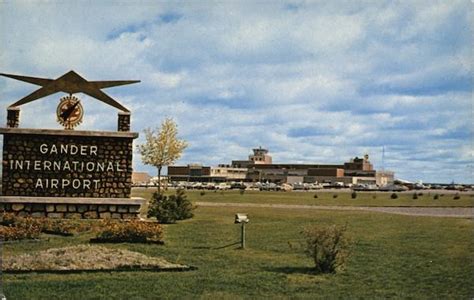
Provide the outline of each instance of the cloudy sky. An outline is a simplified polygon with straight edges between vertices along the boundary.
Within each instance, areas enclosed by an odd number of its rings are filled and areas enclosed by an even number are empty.
[[[158,126],[165,117],[173,117],[178,124],[180,135],[191,144],[178,164],[197,163],[214,165],[248,157],[253,147],[268,147],[276,163],[341,163],[353,157],[368,153],[375,167],[394,170],[397,178],[430,182],[473,182],[473,159],[472,40],[472,2],[467,1],[178,1],[173,3],[150,1],[0,1],[0,72],[52,78],[56,78],[72,69],[90,80],[140,79],[138,84],[104,90],[132,111],[132,130],[142,133],[144,128]],[[56,94],[23,106],[20,126],[26,128],[60,128],[55,119],[55,109],[62,94]],[[84,121],[79,130],[116,130],[116,109],[81,94],[85,110]],[[6,106],[38,88],[34,85],[0,77],[0,120],[6,120]],[[137,153],[134,160],[134,169],[156,173],[151,167],[143,166]],[[382,166],[382,147],[386,157]]]

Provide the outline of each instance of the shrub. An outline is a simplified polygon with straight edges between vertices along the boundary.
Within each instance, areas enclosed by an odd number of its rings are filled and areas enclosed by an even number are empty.
[[[193,212],[194,208],[191,202],[187,198],[183,190],[177,190],[175,195],[166,196],[165,194],[155,192],[152,197],[148,212],[148,217],[156,217],[160,223],[174,223],[179,220],[182,220],[191,218],[194,216]]]
[[[91,222],[81,222],[71,220],[67,220],[53,219],[44,218],[39,220],[42,228],[42,232],[52,234],[62,235],[66,236],[70,236],[80,232],[89,231],[92,227]]]
[[[0,237],[7,241],[10,240],[35,239],[39,238],[41,231],[41,226],[38,220],[28,217],[18,217],[11,213],[1,213],[0,224],[4,226],[0,226]]]
[[[146,242],[150,241],[155,242],[162,242],[163,233],[162,226],[158,223],[135,220],[114,220],[106,219],[101,222],[101,226],[96,236],[97,241],[114,242]]]
[[[418,197],[417,193],[414,193],[412,197],[414,199],[418,199]]]
[[[434,200],[438,200],[439,199],[439,195],[437,194],[436,193],[433,197]]]
[[[334,199],[338,197],[338,194],[334,194],[333,197]]]
[[[6,226],[12,225],[14,224],[17,217],[16,215],[12,213],[2,212],[0,215],[0,224]]]
[[[316,199],[318,198],[318,195],[316,194],[312,197]]]
[[[390,197],[392,198],[390,199],[397,199],[398,197],[399,196],[395,193],[392,193]]]
[[[456,193],[453,198],[455,200],[459,200],[460,198],[460,197],[459,193]]]
[[[16,240],[31,239],[35,239],[39,238],[41,232],[40,228],[36,226],[33,224],[29,225],[31,226],[0,226],[0,236],[3,240],[7,241]]]
[[[42,218],[34,218],[27,216],[26,217],[18,216],[12,213],[4,213],[0,222],[0,224],[8,226],[22,227],[31,226],[35,226],[39,228],[41,232],[51,234],[55,234],[67,236],[73,235],[75,233],[87,231],[91,229],[91,224],[87,222],[79,222],[71,220],[58,219]]]
[[[239,193],[242,197],[244,195],[245,191],[245,189],[241,189],[243,188],[239,189]]]
[[[202,190],[200,193],[200,196],[204,196],[205,194],[204,190],[203,192]]]
[[[346,262],[349,256],[349,247],[350,243],[348,238],[345,236],[346,230],[346,226],[338,226],[334,225],[326,227],[321,227],[313,225],[314,226],[307,226],[302,232],[306,241],[305,253],[313,259],[317,273],[332,273],[344,268]]]
[[[351,198],[354,199],[358,198],[357,197],[357,194],[354,190],[351,194]]]

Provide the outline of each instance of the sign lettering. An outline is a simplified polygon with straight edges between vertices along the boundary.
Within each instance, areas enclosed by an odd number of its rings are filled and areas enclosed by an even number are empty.
[[[32,160],[9,159],[8,163],[11,171],[15,171],[19,170],[26,171],[33,171],[38,172],[51,171],[63,174],[64,171],[85,173],[106,172],[125,172],[119,161],[115,161],[105,160],[101,161],[93,160],[89,161],[65,160],[44,160],[40,159]],[[62,157],[74,158],[74,156],[87,156],[94,160],[97,156],[98,146],[90,145],[62,144],[50,144],[42,143],[39,148],[39,153],[49,158],[53,155],[59,158]],[[70,188],[84,190],[99,189],[102,185],[101,180],[97,179],[77,178],[73,179],[63,178],[37,178],[34,187],[36,189],[58,189]]]

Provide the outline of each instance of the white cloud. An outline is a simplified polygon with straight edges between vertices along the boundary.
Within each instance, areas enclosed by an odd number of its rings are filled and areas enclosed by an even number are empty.
[[[181,74],[165,73],[157,71],[156,71],[150,74],[150,84],[156,85],[162,88],[169,89],[173,88],[177,88],[180,84],[185,74]]]
[[[140,84],[109,89],[104,91],[132,110],[132,128],[140,132],[146,127],[158,126],[164,117],[174,117],[178,123],[180,134],[191,143],[180,163],[200,162],[206,164],[228,163],[233,159],[245,159],[253,147],[261,145],[269,148],[277,162],[319,162],[338,163],[369,151],[374,163],[380,167],[382,146],[386,145],[386,165],[405,178],[429,181],[473,181],[465,161],[472,162],[472,144],[465,137],[472,133],[472,93],[465,85],[472,68],[469,19],[470,3],[419,1],[413,3],[375,2],[302,2],[289,7],[282,2],[192,2],[176,4],[150,1],[85,3],[79,2],[7,2],[0,11],[0,71],[53,78],[73,69],[89,80],[141,79]],[[22,106],[22,126],[59,128],[54,119],[54,110],[60,94]],[[117,111],[81,94],[87,112],[81,129],[115,130]],[[37,87],[0,77],[0,102],[4,108]],[[135,169],[146,169],[135,155]],[[451,169],[446,173],[438,171],[444,168]],[[6,119],[3,108],[0,117]]]

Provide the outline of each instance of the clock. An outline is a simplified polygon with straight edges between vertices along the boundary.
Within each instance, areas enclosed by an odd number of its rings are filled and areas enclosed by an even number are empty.
[[[79,99],[74,96],[70,95],[61,98],[59,104],[57,108],[57,121],[67,130],[72,130],[78,125],[82,122],[84,111]]]

